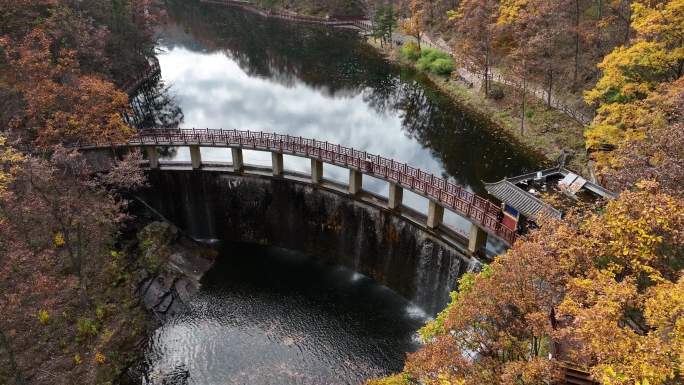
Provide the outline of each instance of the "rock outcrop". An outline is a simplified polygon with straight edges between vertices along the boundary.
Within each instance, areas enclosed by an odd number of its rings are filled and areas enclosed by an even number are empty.
[[[217,254],[213,249],[194,241],[179,233],[178,229],[172,225],[164,222],[153,222],[145,227],[138,235],[139,243],[144,263],[148,268],[141,272],[138,288],[138,294],[144,307],[153,313],[156,318],[161,321],[185,311],[192,296],[199,291],[201,278],[212,266]]]

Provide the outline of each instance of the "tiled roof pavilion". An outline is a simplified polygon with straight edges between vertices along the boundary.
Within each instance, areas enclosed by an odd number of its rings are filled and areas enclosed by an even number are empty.
[[[560,219],[562,214],[560,211],[536,197],[520,188],[508,180],[505,179],[495,183],[486,183],[485,187],[489,194],[506,203],[517,210],[523,215],[529,218],[535,218],[544,213],[553,217]]]
[[[576,175],[571,171],[564,167],[566,155],[562,154],[557,166],[543,170],[522,175],[511,178],[507,178],[495,183],[485,183],[485,187],[488,193],[517,210],[523,215],[529,218],[534,218],[543,213],[557,218],[561,218],[562,212],[521,188],[517,186],[517,184],[536,180],[545,179],[552,176],[563,178],[569,175]],[[583,181],[583,188],[605,199],[612,199],[616,197],[616,194],[595,183],[588,181]]]

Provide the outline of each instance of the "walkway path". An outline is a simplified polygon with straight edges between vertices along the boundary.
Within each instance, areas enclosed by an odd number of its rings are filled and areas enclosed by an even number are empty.
[[[591,123],[593,117],[568,105],[557,94],[551,93],[550,102],[550,106],[565,114],[585,126]],[[441,38],[435,39],[426,34],[422,38],[421,44],[429,47],[438,49],[448,53],[457,61],[463,62],[465,59],[458,56],[448,44]],[[522,81],[503,74],[495,68],[490,68],[490,79],[499,83],[519,89],[521,89]],[[482,85],[483,75],[471,71],[461,65],[458,69],[459,75],[468,82],[472,84],[479,89]],[[549,94],[548,90],[541,86],[528,82],[526,87],[528,92],[546,103],[549,99]]]

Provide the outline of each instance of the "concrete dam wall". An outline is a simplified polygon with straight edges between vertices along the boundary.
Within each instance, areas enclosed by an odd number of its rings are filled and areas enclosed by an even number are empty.
[[[285,179],[205,171],[149,171],[150,188],[141,193],[146,202],[195,238],[213,238],[228,241],[256,243],[300,251],[329,263],[340,264],[366,275],[385,285],[411,300],[426,311],[434,314],[447,304],[449,292],[455,289],[458,277],[467,271],[480,267],[478,261],[461,253],[418,226],[391,212],[321,187]]]

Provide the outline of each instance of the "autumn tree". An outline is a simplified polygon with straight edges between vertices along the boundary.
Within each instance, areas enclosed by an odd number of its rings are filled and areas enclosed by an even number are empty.
[[[422,8],[423,2],[422,0],[410,0],[409,7],[410,13],[408,18],[402,21],[401,26],[406,34],[412,36],[416,39],[418,43],[418,47],[420,48],[421,40],[423,32],[424,27],[423,27],[425,12]]]
[[[72,273],[78,277],[85,289],[87,281],[87,271],[97,265],[92,264],[98,255],[102,255],[117,232],[118,227],[127,216],[123,213],[127,203],[115,191],[140,187],[144,182],[144,177],[138,164],[141,159],[139,153],[112,164],[112,170],[101,179],[95,176],[83,154],[57,147],[48,160],[30,156],[21,162],[21,167],[14,166],[14,180],[0,198],[0,217],[7,221],[5,236],[23,238],[26,245],[32,245],[39,248],[55,247],[62,251],[69,261]],[[4,156],[4,164],[13,162],[16,156]]]
[[[517,80],[516,92],[520,95],[520,107],[521,135],[524,131],[528,88],[531,83],[542,85],[546,84],[547,103],[550,107],[555,83],[559,81],[558,77],[564,70],[564,63],[570,61],[571,56],[566,48],[569,25],[568,19],[567,4],[561,1],[515,0],[505,0],[501,2],[498,23],[501,29],[502,41],[499,49],[505,54],[502,60],[508,72]]]
[[[489,95],[491,69],[494,63],[495,51],[495,45],[497,37],[497,23],[499,16],[499,0],[462,0],[455,11],[451,13],[451,18],[455,24],[455,28],[459,35],[457,43],[458,53],[464,56],[466,66],[481,74],[483,79],[483,88],[485,95]]]
[[[35,0],[0,0],[0,130],[0,300],[0,313],[5,315],[0,323],[0,367],[0,383],[52,383],[57,376],[67,383],[86,371],[70,368],[68,373],[63,368],[73,354],[60,344],[61,357],[53,357],[40,337],[49,325],[35,326],[37,309],[50,310],[50,316],[61,314],[91,316],[89,302],[104,299],[101,288],[89,283],[106,275],[105,266],[112,267],[110,250],[126,217],[126,202],[120,191],[140,185],[143,181],[138,155],[113,163],[110,173],[99,174],[90,168],[83,155],[62,147],[86,142],[103,144],[127,139],[133,132],[122,120],[122,114],[128,110],[128,96],[116,87],[146,64],[153,45],[148,22],[153,14],[148,0],[85,1]],[[55,340],[70,340],[69,328],[50,331]],[[45,346],[45,356],[58,364],[52,367],[39,357]],[[95,371],[90,372],[88,379],[80,378],[76,381],[94,383]],[[115,336],[113,340],[121,341],[127,337]]]
[[[117,89],[112,83],[95,76],[81,74],[75,51],[62,49],[56,52],[51,51],[52,40],[43,30],[32,30],[15,49],[15,43],[7,39],[0,40],[0,46],[4,51],[4,62],[9,69],[7,78],[13,88],[20,92],[24,107],[22,112],[8,123],[18,136],[28,140],[35,140],[39,145],[46,146],[58,143],[72,144],[80,142],[87,142],[100,144],[123,141],[132,135],[132,129],[125,124],[122,114],[128,110],[128,96]]]
[[[25,157],[20,152],[8,145],[6,138],[0,135],[0,194],[6,193],[8,189],[14,182],[18,173],[20,172],[20,167]]]
[[[599,66],[603,75],[594,88],[585,94],[585,98],[588,103],[598,106],[597,116],[586,134],[588,148],[596,149],[613,149],[630,133],[631,118],[642,114],[641,107],[638,102],[647,98],[661,83],[675,80],[681,76],[684,69],[684,0],[671,0],[669,1],[635,1],[632,5],[632,26],[636,34],[630,46],[620,46],[606,56]]]
[[[649,384],[675,384],[682,379],[682,311],[682,275],[684,268],[684,200],[660,192],[656,182],[641,182],[638,190],[627,192],[598,211],[572,214],[563,221],[543,221],[543,225],[477,274],[467,274],[462,278],[449,306],[420,332],[427,344],[417,352],[409,355],[403,376],[423,384],[479,384],[488,383],[511,384],[547,384],[556,382],[561,374],[560,361],[569,360],[588,367],[594,379],[606,385]]]
[[[559,378],[561,372],[557,362],[548,359],[549,354],[555,354],[554,334],[559,325],[554,312],[560,302],[567,277],[562,267],[571,263],[569,256],[559,252],[549,252],[545,243],[557,242],[572,234],[572,227],[560,225],[557,232],[548,226],[533,234],[527,242],[519,243],[507,253],[497,259],[478,274],[466,274],[459,282],[459,292],[452,294],[452,301],[448,308],[422,330],[421,334],[427,342],[426,346],[418,352],[409,356],[405,370],[419,381],[428,384],[452,383],[457,384],[481,384],[485,383],[518,384],[521,380],[528,384],[550,383]]]
[[[672,195],[682,195],[684,183],[684,77],[675,82],[662,85],[645,100],[635,103],[636,107],[629,110],[637,112],[633,115],[624,115],[625,125],[629,124],[630,134],[611,155],[609,159],[598,171],[603,180],[609,187],[619,191],[633,187],[641,177],[658,181],[662,189]]]
[[[641,182],[640,191],[624,192],[619,199],[609,203],[604,214],[591,216],[581,226],[582,235],[574,244],[576,252],[590,263],[568,281],[564,300],[559,309],[559,315],[568,319],[562,335],[567,338],[570,358],[589,364],[594,378],[606,384],[674,384],[682,379],[682,347],[684,335],[680,333],[683,310],[681,306],[681,281],[684,270],[684,201],[659,192],[655,182]]]

